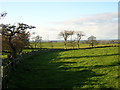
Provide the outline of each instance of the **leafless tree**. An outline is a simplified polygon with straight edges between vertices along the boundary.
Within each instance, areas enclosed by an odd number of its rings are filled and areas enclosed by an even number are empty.
[[[67,47],[67,42],[68,36],[69,38],[71,34],[72,36],[73,32],[72,31],[68,31],[66,30],[64,31],[59,33],[59,37],[60,36],[64,38],[64,48],[67,49],[67,48],[66,45]]]
[[[70,46],[74,49],[75,44],[75,40],[73,40],[73,37],[71,36],[73,36],[75,32],[71,30],[70,32],[69,30],[70,37],[69,46]]]
[[[32,38],[36,49],[37,47],[37,45],[40,44],[40,49],[42,46],[41,45],[42,37],[38,35]]]
[[[80,47],[80,41],[83,35],[84,36],[85,36],[83,32],[81,31],[77,31],[75,32],[77,36],[77,42],[78,50]]]

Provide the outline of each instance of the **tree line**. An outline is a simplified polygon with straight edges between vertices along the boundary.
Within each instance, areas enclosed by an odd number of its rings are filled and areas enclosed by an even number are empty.
[[[70,42],[73,47],[74,47],[75,40],[77,43],[78,50],[80,47],[80,41],[83,36],[85,36],[84,32],[80,31],[70,31],[66,30],[64,31],[59,33],[59,37],[60,36],[64,38],[64,48],[67,49],[67,43]],[[92,36],[91,36],[87,38],[89,39],[88,40],[87,43],[92,46],[92,49],[93,47],[93,46],[99,42],[96,41],[96,37]],[[75,35],[76,35],[76,37],[73,41],[72,39],[72,36]],[[69,41],[68,40],[69,37],[71,37],[71,41]]]
[[[66,30],[64,31],[59,33],[58,35],[64,39],[64,49],[68,49],[67,48],[68,45],[74,48],[74,46],[75,48],[77,43],[77,48],[80,49],[80,42],[82,37],[85,36],[84,32],[82,31],[74,31]],[[39,44],[39,48],[42,48],[42,37],[38,35],[37,35],[33,37],[32,38],[32,43],[33,43],[35,44],[31,46],[34,46],[36,49]],[[91,36],[89,37],[88,38],[88,39],[86,43],[89,44],[93,49],[94,45],[98,44],[97,40],[96,39],[96,37],[92,36]],[[53,41],[48,41],[49,45],[53,48],[54,44],[53,46]],[[73,35],[76,35],[76,38],[74,39],[73,40]],[[69,39],[71,40],[68,40]]]

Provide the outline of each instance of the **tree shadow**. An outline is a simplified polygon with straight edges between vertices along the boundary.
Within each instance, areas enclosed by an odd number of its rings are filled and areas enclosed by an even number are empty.
[[[120,54],[116,53],[118,54],[110,54],[98,55],[87,55],[89,56],[85,55],[87,56],[82,56],[76,57],[78,56],[74,57],[61,57],[56,59],[67,59],[80,58],[87,58],[96,57],[100,57],[109,56],[120,55]]]
[[[108,65],[101,65],[89,66],[84,66],[72,67],[61,67],[58,69],[62,70],[65,69],[63,70],[76,69],[80,69],[84,68],[89,69],[87,68],[91,69],[104,68],[108,67],[119,66],[119,64],[112,64]]]
[[[20,88],[60,88],[64,90],[64,88],[70,88],[67,90],[69,90],[76,87],[82,88],[84,85],[88,85],[88,89],[89,87],[89,85],[96,84],[94,85],[98,85],[100,84],[96,82],[98,81],[97,80],[93,80],[90,78],[95,77],[100,77],[104,75],[105,74],[100,74],[93,71],[92,70],[89,66],[71,67],[64,67],[58,68],[61,66],[67,63],[69,64],[73,64],[77,62],[52,62],[57,59],[58,59],[59,53],[62,51],[56,50],[51,50],[53,51],[48,51],[50,52],[45,54],[39,55],[37,56],[32,59],[28,58],[30,59],[23,62],[25,63],[20,64],[16,69],[16,72],[11,73],[11,77],[9,78],[9,82],[8,84],[9,88],[15,88],[13,87]],[[81,68],[83,70],[68,70],[72,68],[77,69]],[[106,67],[104,66],[94,66],[94,68],[98,67]],[[101,85],[99,86],[104,86],[104,83]],[[71,58],[75,58],[77,57],[68,57]],[[67,59],[69,58],[65,58],[63,59]],[[78,58],[82,58],[80,57],[79,57]],[[95,81],[96,83],[94,83]]]

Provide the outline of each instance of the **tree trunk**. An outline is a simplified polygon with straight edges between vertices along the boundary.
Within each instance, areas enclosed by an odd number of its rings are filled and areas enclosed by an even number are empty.
[[[78,50],[80,47],[80,41],[78,41]]]
[[[35,49],[37,45],[35,43]]]
[[[64,49],[67,49],[66,44],[67,44],[65,40],[64,47]]]
[[[93,40],[92,42],[92,49],[93,47]]]

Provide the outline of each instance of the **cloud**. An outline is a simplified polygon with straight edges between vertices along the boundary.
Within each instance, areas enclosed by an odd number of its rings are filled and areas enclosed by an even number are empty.
[[[84,25],[89,24],[87,25],[91,24],[89,25],[93,24],[102,23],[115,21],[118,16],[117,12],[112,12],[114,13],[110,13],[98,14],[86,17],[76,18],[78,19],[72,19],[67,21],[59,22],[54,22],[57,24],[65,24],[63,25],[67,24],[71,24],[74,25],[72,24],[77,25]]]
[[[86,38],[91,35],[95,35],[98,39],[117,39],[118,35],[118,13],[116,12],[112,12],[108,13],[105,13],[93,15],[85,17],[78,18],[65,21],[59,22],[55,22],[53,23],[59,25],[59,27],[64,28],[66,27],[66,29],[70,29],[78,31],[82,31],[86,33],[86,37],[84,38]]]
[[[39,35],[43,37],[43,40],[64,40],[61,38],[59,38],[58,34],[62,31],[67,30],[82,31],[86,34],[84,35],[86,36],[82,37],[82,40],[87,40],[88,37],[92,35],[93,35],[98,39],[117,39],[118,37],[118,13],[116,12],[113,12],[109,13],[105,13],[93,15],[90,16],[77,18],[69,20],[63,21],[53,22],[45,24],[45,26],[35,26],[37,27],[35,31],[37,35]]]

